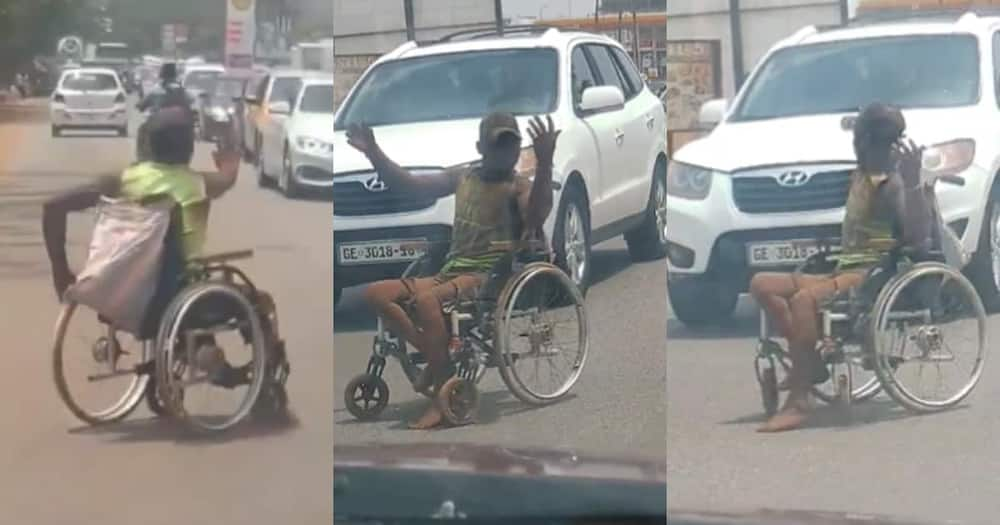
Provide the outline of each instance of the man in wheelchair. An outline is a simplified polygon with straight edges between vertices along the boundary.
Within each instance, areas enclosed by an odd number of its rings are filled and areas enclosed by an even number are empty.
[[[482,157],[480,164],[449,169],[437,175],[415,177],[392,161],[379,147],[370,128],[363,125],[352,125],[348,133],[349,143],[365,155],[388,187],[401,192],[436,198],[456,194],[455,211],[451,248],[444,265],[436,276],[427,278],[387,280],[374,283],[364,292],[366,301],[391,329],[419,350],[429,363],[415,386],[416,391],[436,390],[455,374],[448,353],[449,338],[442,306],[454,300],[473,297],[493,266],[506,253],[492,248],[497,244],[537,235],[552,208],[552,161],[558,134],[551,118],[545,123],[536,116],[529,125],[529,132],[537,162],[533,180],[515,170],[520,155],[522,137],[515,117],[507,113],[494,113],[485,117],[480,124],[477,148]],[[439,425],[443,419],[442,411],[432,402],[425,414],[409,426],[415,429],[427,429]]]
[[[817,349],[820,328],[819,307],[828,298],[861,285],[868,271],[877,265],[892,247],[900,245],[917,253],[930,251],[933,244],[933,205],[920,180],[923,148],[904,138],[905,120],[898,109],[876,102],[863,109],[854,124],[853,143],[858,165],[852,175],[842,230],[842,253],[838,255],[832,273],[819,275],[798,273],[762,273],[755,275],[750,284],[750,292],[787,342],[792,364],[786,385],[789,394],[783,407],[758,430],[762,432],[776,432],[794,429],[802,425],[807,417],[810,390],[813,385],[825,383],[829,378],[829,372]]]
[[[200,255],[206,238],[207,220],[207,201],[218,199],[234,186],[240,166],[240,155],[235,149],[221,145],[213,155],[218,172],[193,172],[189,166],[194,154],[195,140],[191,114],[183,108],[164,108],[150,117],[147,127],[151,158],[128,167],[119,175],[105,175],[95,182],[72,189],[45,202],[43,213],[43,233],[52,269],[53,284],[57,295],[61,299],[76,279],[69,266],[65,249],[67,216],[70,212],[81,211],[97,206],[102,197],[123,198],[137,202],[144,202],[151,198],[167,196],[176,207],[179,224],[168,235],[164,276],[153,303],[168,302],[181,287],[178,276],[183,274],[188,262]],[[224,363],[216,363],[219,374],[215,382],[221,386],[231,387],[243,382],[239,371]],[[223,301],[206,301],[197,308],[203,312],[192,317],[207,319],[226,315],[230,305]],[[146,335],[154,335],[164,304],[151,305]],[[210,335],[201,337],[197,344],[216,357],[221,353],[214,345],[214,339]],[[265,308],[273,308],[273,300],[264,292],[257,292],[258,302]],[[233,139],[224,144],[236,144]]]

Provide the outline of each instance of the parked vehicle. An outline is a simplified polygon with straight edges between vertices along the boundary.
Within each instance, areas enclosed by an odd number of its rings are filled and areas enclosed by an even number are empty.
[[[874,100],[899,106],[905,115],[908,136],[927,146],[924,169],[931,175],[954,175],[965,179],[965,186],[938,185],[936,191],[944,219],[961,239],[964,251],[973,258],[966,270],[989,308],[1000,304],[1000,145],[1000,42],[1000,17],[958,13],[929,18],[908,14],[897,19],[861,20],[839,28],[806,27],[775,45],[761,61],[733,101],[717,100],[705,104],[700,112],[703,125],[716,127],[708,136],[679,148],[669,169],[668,188],[669,297],[675,315],[684,323],[699,325],[729,318],[753,274],[764,270],[790,270],[825,243],[838,243],[850,176],[856,164],[852,143],[852,120],[860,107]]]
[[[249,146],[249,155],[254,165],[259,165],[259,158],[262,138],[259,130],[269,125],[271,117],[269,109],[271,103],[280,100],[293,104],[297,98],[303,83],[303,79],[310,78],[322,79],[332,77],[329,73],[310,71],[286,69],[279,69],[268,73],[261,81],[254,96],[248,99],[247,115],[244,120],[245,128],[244,143]]]
[[[262,137],[258,174],[262,186],[274,181],[285,196],[294,198],[305,190],[328,188],[332,185],[333,139],[333,78],[309,78],[303,80],[303,87],[292,104],[280,99],[270,103],[269,111],[271,118],[259,129]]]
[[[126,92],[116,71],[102,68],[78,68],[65,71],[62,75],[52,96],[50,104],[51,132],[53,137],[59,137],[63,130],[84,130],[107,129],[114,130],[122,137],[127,137],[129,116],[126,104]]]
[[[528,144],[527,122],[534,115],[550,115],[561,132],[554,159],[555,207],[544,226],[558,263],[583,291],[592,281],[591,246],[623,235],[634,260],[656,259],[665,255],[666,118],[662,104],[647,87],[625,49],[612,39],[598,35],[541,28],[507,30],[502,37],[489,30],[468,31],[428,44],[407,43],[377,60],[361,77],[338,110],[334,130],[334,197],[335,290],[380,279],[399,277],[416,255],[400,248],[411,240],[444,241],[450,239],[455,198],[417,199],[385,186],[366,158],[347,144],[345,132],[349,125],[363,122],[372,126],[383,151],[413,173],[432,172],[478,160],[476,144],[480,119],[491,111],[504,110],[516,115]],[[529,148],[521,158],[527,168],[533,167]],[[345,254],[367,253],[360,259]],[[379,249],[356,250],[359,246]]]

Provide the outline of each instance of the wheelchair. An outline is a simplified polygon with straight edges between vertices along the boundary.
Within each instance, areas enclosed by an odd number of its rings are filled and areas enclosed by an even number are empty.
[[[448,423],[457,427],[474,422],[479,406],[478,385],[489,369],[496,368],[509,391],[518,399],[529,406],[545,406],[561,400],[570,392],[582,373],[589,350],[587,314],[582,293],[561,269],[552,264],[544,241],[519,241],[514,243],[493,243],[493,248],[507,252],[494,266],[473,299],[457,300],[443,306],[450,337],[449,353],[456,375],[439,388],[436,394],[430,390],[418,392],[438,402]],[[415,388],[426,362],[421,353],[408,351],[406,342],[386,328],[379,317],[371,355],[365,372],[352,379],[343,391],[346,408],[357,420],[374,420],[388,405],[389,389],[383,375],[388,357],[398,360],[406,377]],[[414,248],[426,252],[409,266],[401,278],[433,276],[442,266],[449,243],[416,243]],[[558,362],[565,366],[565,375],[549,370],[546,377],[553,380],[550,387],[538,386],[532,379],[541,379],[540,366]],[[555,315],[565,317],[569,326],[559,326]]]
[[[179,250],[179,213],[176,209],[167,234],[160,280],[139,334],[124,333],[97,313],[84,311],[74,302],[65,303],[57,320],[53,349],[53,374],[59,396],[75,417],[92,426],[118,422],[129,416],[144,400],[154,415],[173,417],[198,433],[224,432],[251,416],[272,416],[285,414],[288,400],[285,386],[290,370],[283,341],[279,335],[275,304],[260,293],[250,279],[230,262],[253,257],[253,251],[230,252],[184,261]],[[230,365],[219,339],[230,332],[247,362],[238,366]],[[217,391],[229,399],[230,409],[214,407],[201,415],[191,405]],[[72,337],[72,329],[86,324],[95,315],[98,321],[96,330],[84,337]],[[113,384],[107,395],[96,396],[83,392],[82,386]],[[75,370],[69,362],[82,357],[89,371]],[[81,379],[81,389],[70,385],[71,379]],[[207,200],[200,210],[207,217]]]
[[[812,387],[812,394],[825,403],[845,407],[870,400],[883,391],[894,401],[913,413],[932,413],[955,407],[973,391],[982,374],[987,345],[985,309],[972,283],[939,251],[919,253],[894,246],[876,267],[868,271],[860,286],[835,295],[819,305],[820,332],[819,351],[829,372],[829,381]],[[770,337],[770,322],[761,308],[755,370],[766,415],[771,416],[777,411],[779,402],[778,369],[786,375],[791,368],[789,354]],[[940,372],[941,365],[958,362],[954,339],[963,334],[972,334],[974,357],[968,370],[954,389],[943,389],[937,383],[936,398],[921,392],[906,381],[903,372],[916,367],[919,382],[926,367]],[[811,257],[796,270],[806,273],[830,273],[837,250],[826,247]],[[910,356],[905,354],[909,345],[914,350]]]

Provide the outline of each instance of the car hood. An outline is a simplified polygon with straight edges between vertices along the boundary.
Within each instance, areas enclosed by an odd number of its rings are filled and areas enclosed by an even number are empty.
[[[380,147],[394,162],[405,167],[448,167],[476,161],[480,156],[476,148],[478,133],[479,119],[465,119],[452,121],[406,124],[374,127],[373,132]],[[373,169],[365,157],[348,144],[345,130],[337,129],[334,134],[334,146],[336,153],[334,160],[334,173],[339,174]],[[529,143],[525,119],[519,119],[524,146]]]
[[[644,458],[590,454],[568,449],[556,450],[552,449],[451,443],[447,444],[421,443],[408,444],[334,445],[334,468],[351,467],[394,469],[417,469],[459,472],[474,474],[588,478],[617,481],[666,484],[666,461]]]
[[[709,135],[685,145],[673,156],[676,161],[726,172],[756,167],[800,163],[855,162],[852,130],[844,130],[843,119],[857,115],[855,113],[836,114],[741,122],[727,122],[716,127]],[[956,139],[978,137],[981,130],[975,128],[982,119],[974,118],[979,108],[969,108],[922,110],[904,110],[907,127],[906,135],[923,144],[928,146]]]
[[[574,518],[620,517],[624,516],[651,517],[662,523],[666,515],[666,463],[664,459],[655,460],[601,456],[569,450],[553,450],[465,444],[421,444],[390,445],[334,445],[334,505],[337,523],[368,523],[393,519],[408,520],[433,517],[486,518],[498,523],[516,523],[527,517]],[[393,494],[393,505],[385,505],[388,494]],[[487,494],[500,494],[506,497],[483,497]]]
[[[292,118],[289,129],[292,136],[307,136],[328,142],[332,142],[334,137],[333,126],[334,118],[332,114],[316,114],[298,113]],[[342,151],[338,150],[337,154],[340,155]]]
[[[732,512],[669,510],[667,522],[673,525],[873,525],[945,525],[945,523],[935,521],[859,513],[789,510],[773,510],[766,509],[749,512]],[[960,521],[948,520],[946,525],[960,525]]]

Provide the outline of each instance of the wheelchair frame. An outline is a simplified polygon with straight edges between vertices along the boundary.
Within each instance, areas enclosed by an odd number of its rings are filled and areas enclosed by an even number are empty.
[[[820,339],[818,345],[825,364],[831,368],[830,379],[834,381],[834,393],[825,392],[817,385],[812,386],[812,393],[826,403],[844,406],[869,400],[884,390],[892,399],[912,412],[923,413],[940,411],[957,405],[971,393],[982,374],[982,363],[986,345],[984,328],[985,310],[974,287],[961,272],[946,264],[933,260],[942,258],[940,253],[931,254],[931,262],[913,262],[918,259],[895,248],[876,266],[868,271],[862,285],[825,301],[820,307]],[[905,295],[908,286],[921,277],[935,273],[957,281],[967,295],[972,298],[975,313],[980,323],[979,356],[970,381],[955,395],[943,402],[930,402],[917,398],[903,388],[895,378],[894,372],[906,359],[880,356],[876,349],[878,330],[892,323],[921,322],[926,325],[934,323],[933,310],[941,305],[935,303],[923,308],[900,311],[889,311],[898,299],[913,299]],[[770,338],[770,324],[765,311],[761,309],[755,370],[765,411],[770,416],[777,411],[778,396],[776,365],[780,364],[787,374],[790,369],[788,353]],[[916,341],[925,355],[940,333],[936,327],[922,327]],[[874,370],[875,376],[858,388],[854,387],[852,366],[859,366],[866,370]],[[811,257],[795,271],[802,271],[815,262],[814,258],[826,258],[831,252],[828,248]],[[871,290],[871,280],[878,278],[883,281]],[[844,349],[850,346],[861,347],[853,352]]]
[[[427,397],[437,398],[448,421],[456,426],[473,422],[478,404],[477,386],[490,368],[497,368],[510,392],[523,402],[536,406],[544,406],[560,400],[570,391],[582,372],[589,349],[587,318],[582,295],[562,270],[549,262],[540,260],[544,254],[531,253],[527,261],[522,259],[525,250],[516,250],[514,245],[503,244],[509,248],[508,254],[496,263],[474,299],[458,300],[442,305],[450,336],[449,349],[452,364],[456,367],[456,376],[446,383],[436,395],[429,390],[418,392]],[[520,355],[505,356],[500,348],[504,343],[502,330],[497,329],[498,319],[509,321],[512,300],[532,278],[545,274],[558,277],[564,290],[572,295],[580,325],[581,347],[571,376],[556,393],[544,396],[530,391],[510,368]],[[409,352],[405,341],[385,328],[383,320],[379,316],[371,356],[365,373],[354,378],[345,390],[345,402],[352,415],[361,420],[374,419],[388,404],[388,387],[381,378],[388,357],[397,358],[410,384],[416,386],[426,359],[418,352]],[[434,273],[443,254],[429,252],[411,263],[401,278]],[[365,389],[378,392],[378,400],[372,409],[359,409],[354,399],[354,392]],[[542,343],[531,334],[532,347]]]
[[[283,341],[279,338],[277,316],[274,306],[266,319],[261,316],[256,286],[243,271],[227,263],[234,260],[251,258],[254,252],[247,250],[225,253],[193,259],[182,285],[160,314],[155,333],[139,340],[143,354],[140,363],[130,368],[86,376],[89,383],[129,375],[136,376],[130,386],[115,405],[94,415],[78,405],[69,390],[62,368],[63,337],[77,305],[73,302],[65,305],[58,321],[53,366],[56,387],[65,404],[77,418],[91,425],[100,425],[120,421],[132,413],[144,398],[152,412],[158,415],[169,415],[184,421],[195,431],[223,431],[237,424],[251,412],[282,412],[288,403],[284,385],[290,372]],[[217,333],[219,327],[180,328],[188,308],[213,287],[226,287],[230,295],[242,303],[242,308],[253,314],[249,320],[254,356],[254,372],[249,384],[250,390],[236,415],[220,425],[204,425],[191,418],[183,408],[183,388],[196,382],[184,382],[172,377],[176,371],[174,346],[182,331],[187,359],[191,358],[190,344],[193,337]],[[96,345],[92,350],[96,361],[115,359],[121,350],[115,327],[102,321],[106,328],[101,356]],[[236,286],[241,281],[247,292]]]

